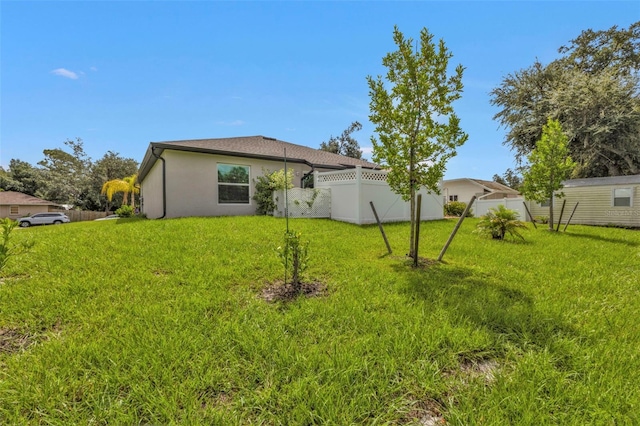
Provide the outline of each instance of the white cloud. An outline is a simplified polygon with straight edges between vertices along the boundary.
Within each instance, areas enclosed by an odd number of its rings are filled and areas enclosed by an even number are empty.
[[[361,147],[360,149],[362,150],[363,154],[369,155],[373,153],[373,147]]]
[[[79,78],[78,74],[72,71],[68,70],[64,68],[59,68],[51,71],[52,74],[75,80]]]
[[[89,70],[96,72],[94,71],[98,71],[97,67],[93,66],[89,68],[91,69]]]

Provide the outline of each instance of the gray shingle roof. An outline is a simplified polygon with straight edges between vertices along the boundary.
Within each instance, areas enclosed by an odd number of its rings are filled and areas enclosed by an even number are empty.
[[[350,168],[360,165],[365,168],[380,168],[375,164],[367,161],[339,155],[300,145],[262,136],[250,136],[248,137],[240,137],[188,140],[157,142],[151,142],[140,168],[139,179],[142,181],[157,159],[151,154],[151,149],[155,148],[157,154],[166,149],[238,156],[282,161],[284,154],[284,149],[286,148],[287,161],[307,164],[316,167],[339,169]]]
[[[490,181],[478,179],[474,179],[470,178],[470,180],[474,181],[494,191],[501,192],[507,192],[518,193],[518,191],[511,188],[507,186],[494,181]]]
[[[58,204],[45,200],[29,195],[23,193],[11,191],[0,191],[0,205],[41,205],[58,206]]]

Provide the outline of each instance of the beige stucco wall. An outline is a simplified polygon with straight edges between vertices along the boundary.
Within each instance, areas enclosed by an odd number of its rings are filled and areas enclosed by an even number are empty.
[[[263,169],[271,171],[279,170],[284,167],[283,162],[247,158],[169,150],[164,150],[162,156],[166,162],[166,218],[200,216],[253,215],[256,210],[256,203],[252,200],[255,190],[255,179],[263,174]],[[218,204],[217,163],[250,166],[250,204]],[[144,198],[143,212],[150,218],[159,218],[162,214],[162,161],[157,161],[151,171],[142,183],[142,194]],[[301,177],[310,170],[310,166],[294,163],[288,163],[288,168],[294,171],[294,186],[299,186]]]
[[[162,161],[158,159],[145,178],[141,185],[140,194],[142,202],[141,210],[149,218],[153,219],[161,217],[163,213],[162,172]]]
[[[565,188],[561,191],[566,195],[563,199],[554,199],[554,221],[558,220],[564,198],[566,201],[566,206],[563,215],[562,223],[566,223],[575,205],[580,202],[571,221],[574,224],[607,225],[611,224],[621,226],[640,227],[640,185],[634,185],[614,185]],[[628,207],[613,207],[613,188],[632,188],[632,205]],[[539,203],[531,202],[529,206],[533,216],[549,216],[549,207],[541,207]]]
[[[18,215],[10,215],[10,205],[2,205],[0,208],[0,218],[9,218],[14,220],[37,213],[49,212],[49,206],[43,205],[18,205]]]

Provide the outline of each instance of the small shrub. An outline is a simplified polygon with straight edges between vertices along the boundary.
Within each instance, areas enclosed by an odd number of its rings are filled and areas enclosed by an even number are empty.
[[[284,169],[273,172],[263,169],[263,175],[254,179],[255,189],[254,195],[252,199],[257,202],[256,215],[273,215],[276,205],[273,199],[273,190],[285,189],[285,184],[287,189],[292,188],[293,174],[293,170],[288,170],[286,180],[285,178]]]
[[[461,217],[467,205],[465,202],[455,201],[451,201],[453,202],[446,203],[444,207],[444,212],[445,216],[454,216]],[[467,214],[467,217],[473,217],[471,208]]]
[[[549,219],[548,216],[537,216],[534,218],[535,222],[543,224],[548,224]]]
[[[481,217],[475,232],[483,235],[490,236],[495,239],[503,240],[507,234],[518,238],[524,239],[517,229],[527,228],[524,222],[518,220],[519,214],[515,211],[507,208],[503,205],[499,205],[495,208],[491,208],[487,214],[482,216]]]
[[[278,254],[288,276],[291,276],[291,283],[295,293],[300,293],[301,289],[301,276],[307,268],[309,259],[308,250],[309,242],[302,241],[301,232],[291,231],[285,231],[284,244],[277,249]]]
[[[120,217],[131,217],[134,215],[134,211],[132,207],[128,205],[122,205],[122,206],[114,212]]]
[[[20,255],[27,252],[33,245],[33,242],[28,243],[24,242],[18,245],[10,244],[11,234],[15,227],[18,226],[18,222],[8,218],[0,219],[0,228],[2,233],[0,237],[0,272],[2,271],[11,257]]]

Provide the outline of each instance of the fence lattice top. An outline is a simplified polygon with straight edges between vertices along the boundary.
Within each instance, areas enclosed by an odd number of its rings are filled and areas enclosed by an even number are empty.
[[[358,174],[356,170],[344,170],[346,171],[324,172],[318,174],[318,182],[322,183],[329,182],[347,182],[356,180]],[[385,182],[387,179],[387,172],[379,170],[369,170],[365,171],[363,170],[360,174],[360,179],[368,181]]]

